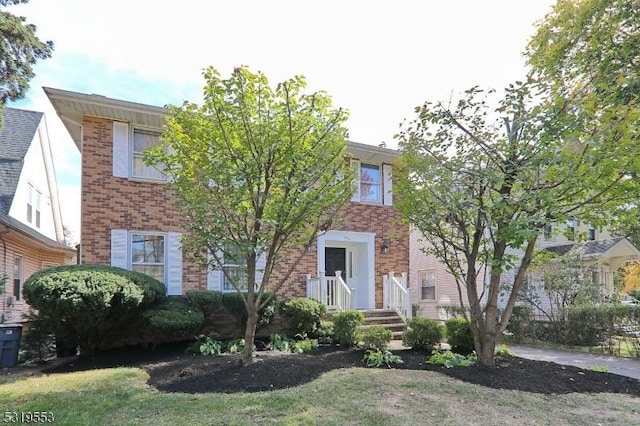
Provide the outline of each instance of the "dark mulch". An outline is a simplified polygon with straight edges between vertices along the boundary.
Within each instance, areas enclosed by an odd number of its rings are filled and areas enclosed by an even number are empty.
[[[138,367],[147,371],[150,376],[149,384],[162,391],[190,393],[225,393],[266,391],[293,387],[312,381],[323,373],[340,368],[364,367],[362,351],[354,349],[344,350],[335,347],[325,346],[309,354],[293,354],[274,351],[262,351],[256,353],[256,362],[246,367],[239,366],[239,355],[227,355],[208,357],[186,353],[183,345],[173,345],[158,348],[152,351],[135,348],[127,348],[103,352],[88,358],[76,358],[56,366],[43,369],[46,374],[123,366]],[[608,373],[603,373],[541,361],[536,361],[515,357],[496,357],[496,367],[492,369],[468,368],[446,368],[425,363],[427,353],[413,350],[399,350],[394,352],[402,357],[404,364],[393,364],[392,368],[437,372],[467,382],[496,389],[506,389],[547,394],[582,393],[619,393],[640,396],[640,382],[635,379]]]

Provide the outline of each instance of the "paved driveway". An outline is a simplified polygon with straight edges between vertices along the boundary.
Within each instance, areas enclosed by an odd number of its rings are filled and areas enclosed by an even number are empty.
[[[557,349],[541,348],[508,344],[508,346],[514,353],[514,355],[524,358],[536,360],[553,362],[559,364],[576,366],[585,369],[589,369],[595,366],[607,366],[610,373],[636,378],[640,380],[640,359],[635,359],[599,354],[588,353]]]

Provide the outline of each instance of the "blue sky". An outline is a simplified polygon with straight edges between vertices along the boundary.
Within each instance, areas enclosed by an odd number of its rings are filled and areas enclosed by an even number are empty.
[[[31,0],[28,4],[9,7],[11,11],[37,26],[40,38],[55,41],[53,57],[35,65],[36,76],[26,97],[11,106],[45,112],[54,151],[54,160],[61,193],[64,223],[79,237],[80,199],[80,168],[79,155],[40,87],[45,86],[156,105],[179,104],[186,99],[197,102],[200,98],[203,68],[212,64],[226,76],[238,65],[248,65],[253,71],[262,70],[273,84],[297,74],[305,74],[310,90],[326,90],[333,98],[334,104],[350,111],[348,126],[351,139],[360,143],[396,145],[393,138],[402,119],[413,117],[414,107],[426,101],[446,100],[474,85],[499,89],[525,75],[522,53],[528,39],[534,32],[534,22],[541,20],[555,2],[551,0],[450,0],[445,2],[396,0],[302,2],[293,0],[261,0],[160,2],[148,0],[95,2],[79,0]]]

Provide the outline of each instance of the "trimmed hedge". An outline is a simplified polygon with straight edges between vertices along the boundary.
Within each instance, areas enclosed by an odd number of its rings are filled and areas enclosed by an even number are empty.
[[[364,348],[371,350],[384,350],[387,348],[393,337],[391,330],[380,324],[378,324],[361,330],[361,336]]]
[[[443,326],[433,319],[416,317],[408,321],[407,326],[407,330],[403,336],[403,344],[416,349],[423,349],[430,350],[436,347],[444,336],[445,331]]]
[[[327,307],[317,300],[308,298],[295,298],[284,301],[280,306],[280,312],[286,319],[288,331],[291,336],[298,336],[305,337],[309,336],[317,339],[321,326],[321,320],[327,313]]]
[[[465,318],[452,318],[445,321],[447,340],[451,347],[453,352],[464,354],[468,354],[473,352],[474,348],[473,340],[468,322]]]
[[[187,338],[194,337],[202,327],[205,320],[205,316],[202,310],[190,303],[186,297],[176,296],[170,296],[156,306],[144,311],[143,316],[154,331],[155,330],[179,338]]]
[[[353,310],[341,312],[333,314],[332,319],[334,326],[333,335],[334,343],[344,346],[356,346],[360,339],[360,332],[359,327],[364,324],[365,318],[364,314],[362,312]]]
[[[143,309],[156,303],[165,296],[164,284],[144,274],[103,265],[68,265],[49,268],[35,273],[24,283],[23,294],[28,304],[38,311],[38,317],[46,322],[58,339],[79,347],[81,355],[89,355],[95,353],[111,333],[138,318]]]
[[[241,295],[236,292],[231,292],[229,293],[222,293],[221,302],[224,307],[236,318],[243,328],[246,326],[247,314],[245,306]],[[276,300],[275,295],[271,292],[265,292],[263,296],[268,302],[259,312],[259,317],[257,327],[258,328],[269,323],[273,317],[276,311]]]

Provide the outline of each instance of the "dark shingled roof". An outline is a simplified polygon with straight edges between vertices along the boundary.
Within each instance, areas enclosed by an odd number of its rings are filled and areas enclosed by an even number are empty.
[[[546,247],[545,250],[552,252],[561,256],[575,248],[578,253],[583,256],[588,256],[606,253],[605,252],[610,249],[623,239],[625,237],[615,237],[607,239],[594,241],[588,241],[578,244],[572,243],[555,246]]]
[[[9,212],[18,184],[26,154],[34,138],[44,113],[6,107],[0,131],[0,222],[25,234],[51,247],[69,249],[66,245],[51,239],[9,216]]]

